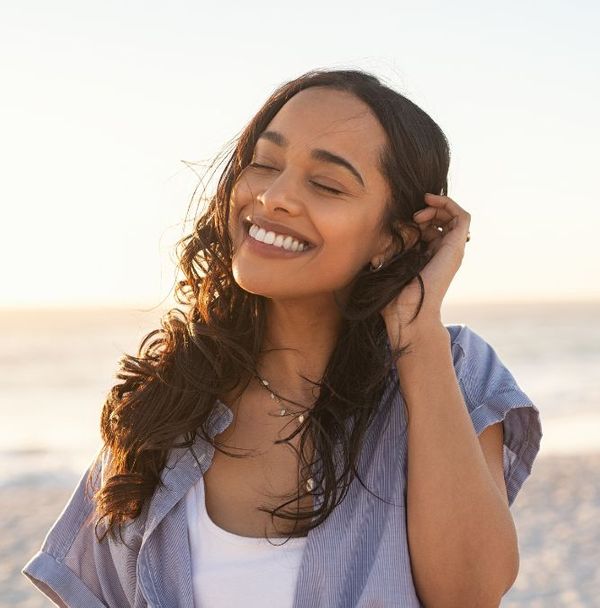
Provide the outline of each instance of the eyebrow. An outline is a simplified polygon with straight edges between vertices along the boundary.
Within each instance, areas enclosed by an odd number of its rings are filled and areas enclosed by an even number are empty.
[[[349,170],[364,188],[365,185],[362,177],[355,167],[348,161],[342,157],[338,155],[323,149],[313,149],[311,152],[311,157],[317,160],[339,165]],[[288,140],[280,133],[276,131],[265,131],[259,135],[258,139],[265,139],[281,147],[286,147],[288,144]]]

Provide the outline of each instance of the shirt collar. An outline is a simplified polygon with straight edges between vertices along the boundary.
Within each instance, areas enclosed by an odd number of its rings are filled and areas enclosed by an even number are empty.
[[[191,447],[175,447],[170,450],[161,477],[164,486],[158,485],[150,501],[143,539],[142,543],[150,536],[156,527],[179,500],[183,498],[191,486],[197,482],[210,465],[214,452],[214,447],[197,433]],[[207,422],[208,435],[212,438],[225,430],[231,423],[233,419],[233,412],[227,405],[217,400]],[[176,443],[183,442],[183,434],[176,438]]]

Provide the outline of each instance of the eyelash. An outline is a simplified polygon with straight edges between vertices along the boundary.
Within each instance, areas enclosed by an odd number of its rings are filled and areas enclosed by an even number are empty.
[[[344,193],[339,190],[332,188],[326,186],[315,182],[311,182],[317,187],[322,189],[334,195],[340,195]],[[249,166],[255,168],[259,168],[276,170],[274,168],[263,165],[256,163],[250,163]]]

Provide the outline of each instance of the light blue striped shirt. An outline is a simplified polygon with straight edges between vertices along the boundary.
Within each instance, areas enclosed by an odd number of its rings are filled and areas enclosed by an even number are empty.
[[[60,606],[88,608],[116,607],[194,608],[190,551],[185,510],[185,494],[211,464],[215,449],[197,436],[193,447],[172,449],[162,475],[166,488],[157,489],[139,517],[123,528],[124,545],[107,538],[101,544],[95,539],[92,520],[93,504],[84,491],[86,471],[64,509],[49,531],[40,549],[21,570],[44,594]],[[309,532],[296,583],[293,608],[332,608],[421,607],[411,574],[406,522],[407,418],[396,375],[386,392],[395,391],[389,418],[378,414],[367,433],[358,466],[359,473],[368,488],[385,502],[368,493],[355,478],[346,497],[322,524]],[[477,435],[494,423],[504,421],[504,474],[510,506],[531,471],[533,462],[540,448],[542,433],[539,411],[521,389],[492,347],[479,335],[464,324],[448,325],[455,372]],[[210,419],[211,437],[225,430],[234,418],[231,410],[218,399]],[[97,483],[101,479],[103,462],[95,469]]]

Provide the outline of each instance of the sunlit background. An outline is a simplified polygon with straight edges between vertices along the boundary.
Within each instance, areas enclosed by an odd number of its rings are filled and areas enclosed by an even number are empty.
[[[471,237],[462,266],[446,298],[445,322],[468,324],[490,342],[543,415],[542,456],[595,454],[600,451],[600,262],[597,233],[600,222],[600,197],[597,189],[600,91],[599,4],[591,2],[333,2],[140,2],[58,2],[24,1],[0,4],[1,99],[0,126],[0,201],[2,212],[0,296],[0,448],[0,489],[69,487],[99,446],[99,413],[123,352],[132,352],[171,304],[175,275],[174,244],[191,227],[185,216],[203,168],[243,127],[277,86],[313,68],[361,68],[371,71],[423,108],[443,129],[451,144],[449,194],[472,214]],[[17,584],[6,606],[46,606]]]
[[[358,67],[374,71],[430,114],[448,135],[452,151],[449,194],[473,215],[469,252],[448,300],[600,299],[597,239],[600,208],[594,177],[597,173],[599,132],[598,9],[596,3],[535,2],[511,3],[447,2],[304,3],[102,2],[22,2],[2,5],[2,173],[3,237],[0,242],[3,265],[0,306],[148,305],[161,300],[171,287],[173,266],[169,256],[196,178],[183,162],[209,159],[236,135],[278,84],[316,67]]]

